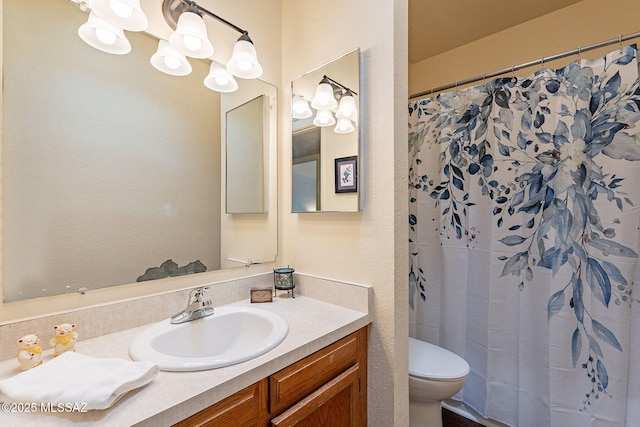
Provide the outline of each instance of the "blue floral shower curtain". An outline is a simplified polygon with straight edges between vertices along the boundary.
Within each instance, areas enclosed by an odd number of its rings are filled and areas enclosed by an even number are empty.
[[[559,70],[542,69],[526,78],[502,78],[467,89],[409,102],[410,262],[411,335],[455,351],[469,362],[472,370],[462,391],[456,396],[484,416],[515,426],[640,426],[640,291],[633,288],[640,278],[638,259],[640,233],[640,95],[636,49],[632,46],[619,49],[600,59],[574,62]]]

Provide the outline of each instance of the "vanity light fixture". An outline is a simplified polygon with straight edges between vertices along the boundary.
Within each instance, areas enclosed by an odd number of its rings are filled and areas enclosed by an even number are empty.
[[[184,76],[190,74],[192,70],[191,64],[189,63],[184,55],[176,50],[165,40],[159,40],[158,48],[150,60],[151,64],[158,70],[167,74],[178,76]]]
[[[227,70],[232,74],[240,78],[247,79],[254,79],[259,77],[263,74],[263,70],[257,59],[257,55],[256,50],[247,32],[243,32],[234,46],[232,56],[226,66]]]
[[[163,0],[162,9],[165,20],[171,28],[175,28],[175,32],[169,38],[169,43],[179,51],[187,56],[195,58],[210,58],[213,54],[213,47],[207,37],[205,24],[203,19],[205,15],[215,19],[241,34],[234,46],[232,55],[226,65],[226,71],[236,77],[246,79],[254,79],[262,76],[263,70],[258,60],[256,50],[247,31],[206,9],[191,0]]]
[[[294,94],[292,102],[292,114],[293,118],[298,119],[304,119],[312,116],[313,113],[311,109],[307,100],[303,96],[295,95]]]
[[[211,17],[233,29],[241,34],[234,46],[232,56],[222,70],[220,64],[212,65],[210,71],[204,82],[207,87],[214,90],[226,92],[236,90],[238,86],[234,78],[253,79],[261,77],[264,71],[258,60],[255,47],[247,31],[202,7],[192,0],[162,0],[162,12],[166,22],[174,31],[167,40],[160,40],[158,49],[151,59],[151,64],[158,70],[170,75],[181,76],[191,73],[191,67],[186,57],[202,59],[212,57],[214,52],[213,46],[208,38],[204,15]],[[125,54],[131,52],[131,46],[123,31],[142,31],[148,27],[148,20],[140,6],[140,0],[70,0],[79,6],[81,10],[90,12],[88,21],[79,28],[78,33],[82,39],[92,47],[111,54]]]
[[[140,4],[140,0],[89,0],[89,8],[106,21],[124,30],[133,31],[144,31],[148,26],[148,20],[141,8]]]
[[[222,92],[232,92],[238,89],[238,85],[233,76],[225,67],[215,61],[211,61],[210,70],[204,81],[205,86],[215,91]]]
[[[213,55],[214,49],[212,44],[208,39],[206,25],[202,17],[196,9],[188,9],[181,14],[178,20],[176,29],[169,38],[169,44],[175,49],[186,56],[199,59],[207,58]]]
[[[82,40],[91,46],[106,53],[116,54],[120,55],[129,53],[131,50],[131,46],[122,29],[109,23],[91,11],[87,22],[81,25],[78,30],[78,34]]]

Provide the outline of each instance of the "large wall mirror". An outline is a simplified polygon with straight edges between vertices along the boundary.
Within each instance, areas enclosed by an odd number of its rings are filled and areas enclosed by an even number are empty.
[[[276,151],[277,88],[260,80],[240,81],[237,93],[223,94],[207,89],[202,83],[210,68],[207,60],[192,60],[193,73],[184,77],[169,76],[154,69],[148,61],[158,47],[158,38],[145,33],[127,33],[133,49],[129,55],[110,55],[91,48],[78,37],[77,28],[87,20],[87,14],[67,0],[2,0],[2,289],[5,302],[120,285],[275,260],[277,249]],[[225,182],[225,114],[255,98],[262,99],[264,147],[262,159],[264,199],[258,214],[225,213],[226,187],[233,187],[233,182]]]
[[[360,51],[355,50],[301,76],[292,81],[292,212],[356,212],[360,210],[361,189],[362,181],[359,176],[360,172],[360,119],[361,115],[359,75],[360,63]]]

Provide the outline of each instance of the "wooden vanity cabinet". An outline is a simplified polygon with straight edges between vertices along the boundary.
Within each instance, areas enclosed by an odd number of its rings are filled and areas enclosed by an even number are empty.
[[[262,420],[267,409],[268,393],[268,379],[263,379],[209,407],[174,425],[174,427],[246,427],[263,426]]]
[[[365,327],[342,339],[203,410],[177,424],[178,427],[209,426],[224,427],[229,426],[296,427],[317,426],[346,427],[367,425],[367,361],[368,327]]]

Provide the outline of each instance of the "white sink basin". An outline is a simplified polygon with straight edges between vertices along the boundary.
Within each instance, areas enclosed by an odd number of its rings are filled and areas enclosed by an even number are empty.
[[[134,360],[155,362],[163,371],[194,371],[212,369],[231,365],[246,361],[268,352],[282,342],[288,333],[288,323],[278,315],[265,310],[248,307],[215,307],[213,315],[180,324],[173,324],[167,319],[146,329],[133,340],[129,348],[129,354]]]

